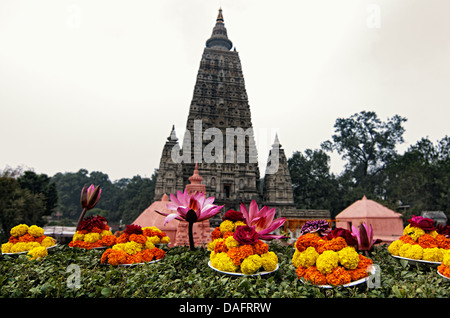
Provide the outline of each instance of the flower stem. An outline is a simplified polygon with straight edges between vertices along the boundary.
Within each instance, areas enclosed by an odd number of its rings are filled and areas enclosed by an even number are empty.
[[[195,222],[188,222],[188,230],[189,240],[190,250],[193,251],[195,250],[195,247],[193,235],[193,226]]]
[[[78,221],[77,225],[76,230],[78,230],[78,228],[81,222],[84,217],[85,214],[87,210],[87,208],[83,208],[83,210],[78,220]]]

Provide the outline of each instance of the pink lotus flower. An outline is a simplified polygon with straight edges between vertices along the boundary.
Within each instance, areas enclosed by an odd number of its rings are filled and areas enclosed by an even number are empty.
[[[170,199],[172,203],[167,204],[167,208],[176,212],[167,214],[163,212],[154,211],[166,217],[164,223],[165,224],[174,219],[181,221],[187,221],[189,224],[189,241],[191,250],[195,249],[193,238],[192,228],[194,223],[203,221],[208,219],[219,213],[223,206],[218,206],[213,204],[215,197],[209,197],[207,199],[203,193],[197,192],[191,195],[185,189],[184,193],[180,191],[177,192],[177,196],[170,194]]]
[[[352,233],[357,237],[358,245],[358,250],[365,251],[366,255],[373,247],[373,245],[380,242],[380,240],[373,240],[373,230],[371,224],[367,225],[364,221],[363,223],[359,225],[359,230],[356,226],[352,226]]]
[[[81,192],[80,202],[83,209],[81,214],[77,223],[77,229],[79,228],[84,216],[87,211],[88,210],[94,208],[95,206],[98,202],[101,196],[102,189],[98,186],[95,187],[92,183],[88,188],[84,185]]]
[[[240,210],[243,214],[246,220],[247,226],[255,226],[255,229],[258,234],[260,239],[267,240],[280,239],[285,237],[282,235],[274,235],[269,233],[274,231],[280,227],[285,223],[286,219],[285,217],[274,220],[275,214],[275,208],[270,209],[265,205],[260,211],[255,200],[252,200],[248,210],[242,202],[240,206]]]

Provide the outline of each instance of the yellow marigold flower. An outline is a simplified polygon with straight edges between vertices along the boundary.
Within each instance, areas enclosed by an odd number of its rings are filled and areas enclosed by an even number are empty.
[[[28,228],[28,234],[32,235],[34,237],[39,237],[43,235],[44,233],[44,229],[35,225],[33,225]]]
[[[339,261],[339,258],[338,253],[330,250],[327,250],[320,254],[317,259],[316,262],[317,269],[323,274],[328,274],[332,272],[338,265]]]
[[[261,255],[262,266],[263,266],[265,271],[272,271],[276,269],[278,263],[278,259],[277,255],[273,252],[268,252]]]
[[[427,248],[423,249],[423,252],[422,259],[426,261],[441,262],[442,262],[443,258],[443,254],[441,249],[437,247],[433,248]]]
[[[210,241],[207,245],[207,249],[210,251],[214,251],[215,244],[220,240],[224,240],[221,238],[217,239],[214,239],[216,240]]]
[[[149,241],[154,244],[159,244],[161,240],[160,239],[158,236],[154,236],[152,237],[147,237],[147,242]]]
[[[411,227],[413,226],[409,225],[407,226],[406,226],[403,232],[403,235],[409,235],[413,240],[417,241],[417,239],[421,236],[425,234],[425,231],[420,228],[416,227]]]
[[[211,260],[211,265],[215,268],[221,271],[230,272],[235,272],[237,271],[239,267],[234,264],[231,258],[227,256],[227,253],[222,252],[214,255],[214,256]]]
[[[94,243],[100,239],[100,234],[98,233],[89,233],[84,235],[84,242],[93,243]]]
[[[388,246],[388,250],[392,255],[399,256],[399,251],[401,247],[405,244],[403,241],[399,240],[395,240]]]
[[[413,245],[406,243],[400,248],[399,252],[399,256],[412,259],[416,259],[418,260],[422,259],[423,252],[423,248],[419,245],[417,244]]]
[[[105,236],[109,235],[113,235],[111,231],[109,230],[104,230],[100,233],[100,237],[103,238]]]
[[[48,252],[46,248],[41,246],[31,249],[27,254],[30,260],[36,259],[39,260],[48,255]]]
[[[211,263],[212,261],[215,257],[217,255],[213,250],[210,254],[210,259]]]
[[[439,233],[435,230],[432,231],[428,233],[428,234],[434,238],[436,238],[438,234]]]
[[[229,220],[226,220],[222,222],[219,227],[222,234],[223,233],[224,233],[235,230],[234,229],[234,224],[233,222]]]
[[[341,250],[337,252],[339,257],[339,263],[344,267],[347,269],[354,269],[358,266],[359,260],[359,255],[355,250],[353,247],[346,247]]]
[[[245,222],[241,221],[238,221],[234,222],[234,227],[233,231],[235,231],[238,226],[245,226],[246,224]]]
[[[261,256],[255,254],[248,257],[243,260],[240,266],[240,268],[243,274],[252,274],[256,272],[262,265],[262,263]]]
[[[155,244],[153,239],[151,238],[153,237],[147,237],[147,238],[144,248],[147,249],[151,249],[155,247],[155,245],[153,244]]]
[[[11,235],[17,237],[22,236],[26,234],[27,234],[28,230],[28,226],[25,224],[19,224],[11,229],[10,232]]]
[[[51,237],[47,236],[49,237],[46,237],[43,241],[42,239],[41,246],[46,247],[50,247],[55,245],[55,240]]]
[[[444,250],[443,253],[443,258],[442,262],[445,266],[450,267],[450,250]]]
[[[17,253],[27,251],[27,243],[25,242],[17,242],[19,243],[15,243],[11,248],[11,253]]]
[[[80,234],[78,230],[74,235],[72,240],[75,241],[84,241],[84,235],[86,234]]]
[[[170,243],[170,237],[168,236],[163,237],[160,241],[160,244],[166,244]]]
[[[230,249],[234,247],[238,247],[239,245],[239,243],[235,240],[233,236],[230,236],[225,239],[225,245],[226,245],[228,249]]]
[[[123,250],[127,253],[131,255],[133,255],[141,251],[142,249],[142,244],[132,241],[125,243],[124,249]],[[152,244],[151,242],[148,244]],[[147,241],[146,244],[147,246]],[[153,246],[154,248],[154,245]]]
[[[11,253],[11,249],[14,244],[9,242],[2,244],[1,248],[1,252],[4,253]]]
[[[26,245],[26,250],[29,251],[34,248],[42,246],[37,242],[27,242]]]
[[[319,254],[315,249],[316,248],[309,246],[305,251],[301,252],[299,252],[296,248],[292,261],[293,263],[296,268],[300,266],[307,267],[313,266],[315,264]]]

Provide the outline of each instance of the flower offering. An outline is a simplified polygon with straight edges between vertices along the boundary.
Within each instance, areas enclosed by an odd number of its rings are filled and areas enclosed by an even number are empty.
[[[418,216],[413,216],[409,221],[408,219],[409,225],[405,227],[403,234],[400,238],[389,245],[388,250],[392,255],[417,260],[421,260],[433,262],[442,262],[445,252],[450,249],[450,238],[448,234],[448,226],[442,227],[436,227],[435,222],[431,219]]]
[[[116,237],[112,233],[108,225],[107,219],[98,215],[85,218],[80,223],[75,234],[74,235],[72,240],[69,244],[70,247],[75,247],[87,249],[98,248],[113,246],[116,242]]]
[[[251,226],[247,225],[247,221],[242,212],[229,210],[222,219],[220,226],[215,228],[211,235],[211,241],[206,248],[211,251],[210,258],[211,266],[220,271],[236,273],[241,273],[247,275],[253,274],[261,270],[270,272],[277,269],[278,261],[277,255],[273,252],[269,251],[269,246],[261,240],[260,234],[256,231],[255,226]]]
[[[295,250],[292,261],[299,279],[303,279],[317,285],[344,285],[368,276],[368,267],[373,263],[372,260],[358,253],[355,248],[358,243],[356,238],[347,230],[339,228],[332,231],[328,223],[323,220],[318,221],[308,221],[301,229],[302,234],[297,240],[295,244]]]
[[[115,245],[104,252],[101,258],[101,263],[107,263],[111,265],[129,264],[136,264],[158,260],[165,258],[165,252],[161,249],[155,246],[155,244],[167,244],[170,242],[170,238],[162,231],[155,227],[146,227],[142,228],[137,225],[127,225],[126,230],[118,237]]]
[[[10,237],[7,243],[2,244],[1,249],[2,253],[17,253],[28,252],[29,259],[41,259],[47,255],[47,248],[55,245],[56,244],[55,240],[51,237],[44,235],[44,229],[38,226],[34,225],[29,226],[25,224],[20,224],[10,229]]]

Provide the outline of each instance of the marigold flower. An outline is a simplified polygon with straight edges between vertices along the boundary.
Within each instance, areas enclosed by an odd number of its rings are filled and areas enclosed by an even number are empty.
[[[418,227],[414,227],[414,226],[409,225],[407,226],[406,226],[403,232],[403,235],[407,235],[411,237],[414,241],[417,241],[419,237],[425,234],[425,231],[422,229]]]
[[[20,242],[34,242],[35,240],[34,236],[33,236],[29,234],[25,234],[25,235],[19,237],[18,240]]]
[[[98,233],[89,233],[84,235],[84,242],[91,243],[93,243],[99,240],[100,238],[100,234]]]
[[[219,227],[222,234],[226,232],[233,232],[233,231],[235,227],[233,222],[229,220],[222,221]]]
[[[268,252],[261,255],[261,257],[262,265],[265,271],[274,271],[276,268],[278,263],[278,259],[277,255],[273,252]]]
[[[443,249],[450,250],[450,238],[448,238],[441,234],[438,234],[435,239],[438,245],[438,247]]]
[[[260,255],[267,253],[269,251],[269,247],[268,244],[263,242],[264,241],[259,240],[253,245],[254,253]]]
[[[235,240],[233,236],[230,236],[225,239],[225,244],[228,249],[230,249],[234,247],[238,247],[239,246],[239,242]]]
[[[438,266],[438,272],[444,276],[448,278],[450,278],[450,267],[449,267],[442,263],[442,264]]]
[[[337,266],[332,272],[332,273],[326,275],[326,277],[327,283],[334,286],[347,284],[351,282],[351,276],[343,267]]]
[[[388,246],[388,250],[392,255],[399,256],[399,251],[402,245],[403,245],[406,243],[402,240],[395,240]]]
[[[438,243],[437,242],[432,236],[428,234],[423,234],[425,235],[420,236],[417,241],[420,246],[425,249],[426,248],[431,248],[438,247]]]
[[[443,258],[442,263],[448,267],[450,267],[450,250],[447,250],[443,252]]]
[[[341,250],[337,252],[339,257],[339,263],[344,267],[347,269],[354,269],[358,266],[359,260],[359,255],[355,250],[353,247],[346,247]]]
[[[225,243],[225,240],[221,239],[218,239],[218,243],[217,241],[214,247],[214,251],[215,253],[219,253],[224,252],[225,254],[228,250],[227,247]]]
[[[419,245],[417,244],[413,245],[409,244],[405,244],[400,248],[399,252],[399,256],[412,259],[416,259],[418,260],[422,259],[423,252],[423,248]]]
[[[37,246],[39,247],[35,247],[30,250],[27,255],[28,256],[30,260],[39,260],[48,255],[48,252],[46,248],[41,246]]]
[[[129,241],[133,241],[140,244],[145,244],[147,240],[147,237],[141,234],[131,234],[129,237]]]
[[[313,266],[316,262],[317,258],[319,257],[319,253],[316,251],[314,247],[308,247],[305,251],[301,252],[300,253],[297,249],[294,253],[292,261],[295,267],[301,266],[304,267],[308,267]]]
[[[43,235],[44,235],[44,229],[35,225],[31,225],[28,229],[28,234],[33,236],[34,237],[39,237]]]
[[[18,237],[27,234],[28,230],[28,226],[25,224],[19,224],[11,229],[10,232],[11,236],[13,236]]]
[[[48,237],[48,236],[40,243],[41,245],[42,246],[47,248],[48,247],[54,246],[56,244],[55,240],[51,237]]]
[[[296,249],[300,252],[303,252],[308,247],[315,247],[321,239],[321,238],[313,234],[309,233],[303,235],[298,238],[295,245]]]
[[[310,266],[304,271],[303,278],[308,281],[309,281],[314,284],[320,285],[324,285],[327,283],[326,276],[319,271],[316,266]]]
[[[443,258],[443,253],[441,249],[437,247],[433,247],[435,248],[424,248],[423,251],[422,259],[426,261],[438,262],[442,262]]]
[[[231,272],[235,272],[240,268],[234,264],[231,258],[227,256],[227,253],[221,252],[220,253],[216,253],[216,254],[212,260],[211,258],[211,265],[215,268],[221,271]]]
[[[328,250],[319,255],[316,261],[316,265],[318,270],[323,274],[328,274],[332,272],[338,265],[339,261],[339,258],[338,253],[330,250]]]
[[[219,238],[221,238],[222,234],[220,228],[221,227],[217,227],[212,231],[211,236],[211,240],[213,241]]]
[[[241,264],[240,267],[242,273],[247,275],[252,274],[259,270],[259,269],[262,265],[262,260],[260,256],[256,254],[254,254],[244,259]]]
[[[2,244],[1,248],[1,252],[4,253],[11,253],[11,249],[14,244],[10,242],[8,242],[3,244]]]

